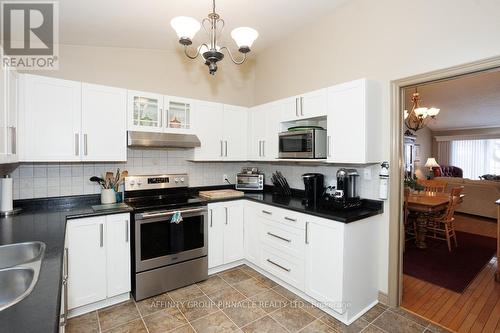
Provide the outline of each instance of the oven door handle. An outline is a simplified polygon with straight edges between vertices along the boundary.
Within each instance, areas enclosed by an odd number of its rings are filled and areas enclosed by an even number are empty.
[[[176,210],[172,210],[154,213],[145,213],[139,218],[142,219],[147,219],[151,218],[164,217],[172,215],[177,212],[182,213],[180,214],[197,213],[199,212],[202,213],[207,211],[207,208],[203,207],[199,208],[187,209]]]

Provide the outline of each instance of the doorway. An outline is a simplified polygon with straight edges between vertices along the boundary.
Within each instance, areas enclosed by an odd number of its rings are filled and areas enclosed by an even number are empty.
[[[392,147],[391,165],[400,167],[392,168],[391,175],[390,223],[389,282],[389,305],[401,306],[419,315],[438,323],[442,323],[456,330],[463,329],[468,325],[472,328],[477,329],[481,326],[487,329],[494,324],[493,332],[498,322],[498,318],[493,318],[488,322],[493,312],[500,311],[500,305],[494,297],[500,288],[500,284],[493,283],[493,273],[497,267],[496,258],[491,261],[487,261],[485,266],[480,268],[479,273],[474,275],[470,283],[459,281],[462,285],[466,284],[466,288],[460,293],[438,285],[436,281],[428,282],[429,279],[419,279],[404,273],[404,263],[405,243],[408,244],[408,235],[405,231],[403,204],[405,199],[403,181],[408,172],[416,172],[414,164],[408,170],[408,148],[404,144],[406,128],[404,121],[404,105],[410,91],[420,87],[495,71],[500,65],[500,57],[398,80],[392,83],[391,143]],[[492,236],[496,228],[477,231],[477,216],[473,215],[462,218],[462,224],[470,229],[465,232],[472,233],[483,232]],[[431,169],[427,170],[423,167],[429,157],[437,157],[424,155],[420,146],[418,151],[412,146],[411,151],[417,155],[412,158],[418,161],[425,178],[432,178]],[[480,292],[478,288],[486,288],[490,295],[485,292]],[[463,241],[462,247],[468,244],[461,235]],[[411,288],[411,294],[404,293]],[[426,154],[438,154],[434,152]],[[408,144],[408,134],[406,138]],[[467,287],[477,287],[472,289]]]

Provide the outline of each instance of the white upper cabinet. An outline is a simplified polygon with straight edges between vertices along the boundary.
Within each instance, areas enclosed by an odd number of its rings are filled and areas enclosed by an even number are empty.
[[[165,120],[164,127],[165,131],[174,132],[188,132],[191,128],[191,117],[195,104],[193,100],[184,98],[165,96],[164,99],[164,104]]]
[[[0,72],[0,163],[14,163],[18,162],[18,141],[17,137],[18,133],[18,118],[19,102],[18,98],[19,88],[19,74],[12,68],[6,68],[1,65]]]
[[[280,131],[280,122],[279,122],[284,106],[283,101],[279,101],[260,105],[249,110],[249,120],[248,151],[250,160],[274,160],[278,158],[278,152],[279,148],[278,143],[278,135]]]
[[[327,140],[327,161],[333,163],[356,163],[363,164],[381,162],[381,97],[380,88],[376,82],[360,79],[328,88],[328,106],[327,127],[328,131]]]
[[[152,93],[128,90],[128,104],[127,108],[128,118],[128,130],[154,132],[188,132],[191,128],[191,122],[192,112],[195,104],[193,100],[185,98],[161,95]]]
[[[18,125],[19,103],[19,93],[20,75],[13,69],[7,70],[7,107],[6,118],[7,129],[6,133],[7,137],[6,141],[7,145],[6,149],[9,163],[13,163],[18,162]]]
[[[224,105],[223,123],[224,121],[223,135],[224,147],[223,160],[247,160],[247,138],[248,140],[247,131],[247,115],[248,109],[244,107],[229,105]]]
[[[140,131],[161,132],[163,129],[164,116],[163,105],[163,95],[144,92],[134,91],[128,90],[128,103],[127,107],[128,119],[128,130]]]
[[[81,82],[64,80],[32,75],[24,75],[23,101],[24,105],[20,125],[22,132],[23,153],[19,160],[36,162],[67,161],[81,161],[81,155]]]
[[[126,136],[126,114],[127,90],[112,87],[83,83],[82,86],[82,132],[81,149],[83,161],[127,161]]]
[[[289,121],[326,116],[327,112],[327,89],[320,89],[297,96],[285,99],[280,102],[284,105],[281,115],[281,121]]]
[[[192,118],[192,126],[201,143],[200,147],[194,149],[194,160],[221,160],[224,155],[224,144],[223,140],[224,120],[224,109],[222,104],[218,103],[206,102],[200,101],[196,103],[196,111]]]
[[[201,142],[201,147],[195,148],[194,159],[200,161],[207,161],[214,160],[221,161],[225,160],[227,161],[246,160],[247,156],[247,115],[248,109],[244,107],[235,106],[209,102],[198,101],[192,119],[192,125],[193,131],[198,137]]]

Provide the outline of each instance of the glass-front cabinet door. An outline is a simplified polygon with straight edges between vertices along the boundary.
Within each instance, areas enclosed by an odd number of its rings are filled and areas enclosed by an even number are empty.
[[[164,102],[166,115],[165,128],[168,131],[178,131],[189,130],[191,127],[191,122],[192,112],[194,104],[192,100],[181,98],[175,97],[165,96]]]
[[[163,129],[163,116],[164,112],[163,105],[163,97],[162,95],[143,92],[133,91],[128,90],[128,114],[129,124],[128,128],[132,130],[161,132]]]

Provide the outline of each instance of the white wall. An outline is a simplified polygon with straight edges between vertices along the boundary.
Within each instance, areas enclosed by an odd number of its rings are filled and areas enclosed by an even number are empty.
[[[253,105],[254,95],[254,66],[253,55],[245,65],[237,66],[227,60],[220,64],[216,76],[209,75],[207,68],[200,59],[190,60],[179,50],[173,52],[160,50],[66,45],[60,45],[59,54],[59,70],[51,71],[39,71],[32,73],[66,79],[113,86],[129,89],[160,93],[168,95],[186,97],[237,105],[248,106]]]
[[[381,81],[384,86],[384,107],[383,128],[384,156],[388,161],[390,154],[390,81],[409,76],[494,56],[500,55],[500,18],[500,0],[421,0],[417,1],[403,0],[353,0],[347,2],[331,14],[279,41],[257,56],[255,84],[255,99],[258,104],[342,82],[364,77]],[[383,222],[380,228],[379,289],[387,291],[388,276],[387,271],[388,261],[389,210],[386,204]],[[347,145],[349,138],[342,138]]]

